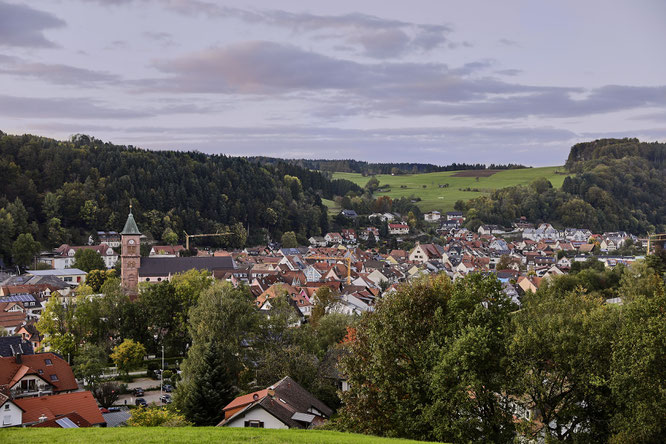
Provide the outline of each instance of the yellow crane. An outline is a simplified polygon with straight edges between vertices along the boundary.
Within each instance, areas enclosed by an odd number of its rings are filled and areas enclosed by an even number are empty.
[[[649,255],[651,250],[651,243],[654,241],[664,243],[666,243],[666,233],[661,233],[663,234],[648,234],[647,243],[647,250],[646,255]]]
[[[314,255],[312,256],[307,256],[303,258],[306,260],[311,259],[316,261],[323,260],[328,260],[345,261],[347,268],[347,278],[346,276],[347,285],[351,284],[351,256],[343,257],[326,256],[318,255]]]
[[[224,236],[234,234],[230,232],[217,233],[205,234],[201,234],[189,235],[188,233],[184,232],[185,233],[186,241],[186,250],[189,250],[189,242],[190,238],[202,237],[215,236]]]

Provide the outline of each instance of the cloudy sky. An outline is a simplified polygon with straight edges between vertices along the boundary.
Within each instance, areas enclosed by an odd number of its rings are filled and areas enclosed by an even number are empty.
[[[445,0],[227,1],[205,0],[0,0],[0,130],[11,133],[31,133],[63,139],[81,132],[114,142],[154,149],[194,149],[213,153],[318,158],[352,158],[371,161],[521,163],[538,166],[563,164],[572,143],[602,137],[638,137],[647,141],[666,140],[666,2],[660,0],[449,1]]]

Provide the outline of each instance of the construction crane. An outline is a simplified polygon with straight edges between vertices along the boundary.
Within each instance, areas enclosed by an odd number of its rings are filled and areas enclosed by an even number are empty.
[[[215,236],[224,236],[234,234],[230,232],[217,233],[207,234],[201,234],[189,235],[188,233],[184,232],[185,233],[186,241],[186,250],[189,250],[189,242],[190,238],[202,237]]]
[[[324,256],[320,255],[314,255],[312,256],[307,256],[303,258],[306,260],[310,259],[318,261],[325,260],[346,261],[347,269],[347,275],[346,277],[347,285],[351,284],[351,256],[343,257]]]
[[[651,243],[654,241],[662,243],[662,247],[666,242],[666,233],[661,233],[663,234],[651,234],[653,235],[648,234],[647,243],[647,250],[646,255],[650,254],[651,247]]]

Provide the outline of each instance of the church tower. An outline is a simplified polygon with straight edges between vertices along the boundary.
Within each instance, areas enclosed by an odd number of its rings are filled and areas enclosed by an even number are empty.
[[[138,295],[138,272],[140,265],[140,238],[141,234],[138,229],[133,216],[130,204],[130,211],[125,225],[121,235],[121,282],[123,290],[131,295]]]

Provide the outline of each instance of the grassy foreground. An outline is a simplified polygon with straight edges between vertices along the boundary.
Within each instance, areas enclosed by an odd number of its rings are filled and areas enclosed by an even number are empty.
[[[159,427],[121,427],[119,428],[93,428],[71,429],[39,428],[22,428],[0,429],[0,441],[4,444],[46,443],[50,444],[65,443],[69,444],[135,443],[186,443],[191,444],[209,442],[230,443],[287,444],[401,444],[417,443],[417,441],[383,438],[370,436],[327,431],[301,430],[282,430],[202,427],[167,428]]]
[[[487,177],[474,177],[475,170],[462,172],[454,171],[395,176],[387,175],[377,175],[380,186],[389,185],[392,189],[388,192],[377,192],[375,196],[387,195],[393,198],[416,196],[422,199],[418,204],[422,211],[438,210],[443,211],[451,211],[457,199],[466,201],[490,193],[495,190],[511,186],[528,184],[535,179],[543,177],[549,180],[555,188],[561,187],[566,175],[563,167],[554,166],[511,170],[501,170]],[[333,174],[333,179],[347,179],[363,187],[370,178],[357,173],[343,173],[337,172]],[[469,187],[480,191],[459,191]],[[457,174],[469,174],[469,176],[457,176]],[[445,188],[438,187],[445,184],[449,185]],[[479,174],[484,174],[484,170],[479,170]]]

